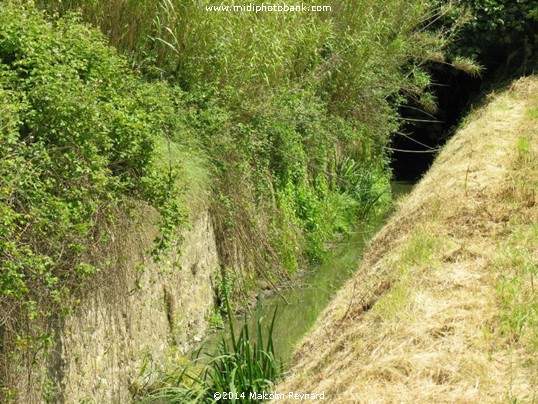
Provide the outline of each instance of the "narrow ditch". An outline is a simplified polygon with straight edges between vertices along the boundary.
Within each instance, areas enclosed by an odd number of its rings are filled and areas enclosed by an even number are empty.
[[[375,218],[364,224],[338,242],[320,265],[313,266],[289,289],[262,299],[262,328],[266,334],[276,309],[275,327],[272,334],[275,356],[286,363],[298,341],[311,328],[322,311],[356,269],[362,258],[366,244],[381,227],[389,215],[387,212],[384,216]],[[452,135],[479,92],[482,81],[465,75],[457,76],[452,72],[446,77],[441,77],[439,72],[437,79],[450,84],[436,91],[438,102],[438,110],[434,112],[426,112],[417,105],[401,106],[400,115],[404,121],[399,135],[394,136],[390,146],[392,150],[391,163],[394,180],[391,184],[393,198],[397,198],[409,192],[413,186],[430,167],[438,151]],[[255,309],[234,319],[234,328],[238,334],[246,319],[250,330],[257,330],[258,313]],[[229,333],[228,326],[223,330],[208,336],[203,343],[204,351],[210,352],[218,341]],[[369,300],[363,310],[368,311],[376,303]]]
[[[356,229],[347,236],[335,244],[322,263],[311,267],[303,276],[299,278],[293,287],[278,294],[263,298],[262,307],[262,314],[264,330],[268,328],[275,310],[277,310],[275,324],[272,335],[276,357],[286,362],[300,338],[312,327],[321,312],[356,269],[363,255],[364,249],[367,243],[383,225],[388,215],[386,214],[381,217],[374,218]],[[394,181],[391,185],[394,198],[404,195],[412,189],[413,183],[405,181]],[[204,350],[210,351],[212,346],[224,335],[228,332],[225,326],[225,330],[209,336],[204,343]],[[255,330],[259,318],[255,309],[246,314],[246,319],[249,324],[249,329]],[[238,332],[245,322],[244,316],[239,316],[234,321],[234,327]]]
[[[322,264],[311,267],[291,288],[280,293],[263,298],[262,315],[265,332],[269,327],[273,314],[276,310],[276,318],[272,336],[276,357],[286,362],[300,338],[312,327],[318,317],[347,279],[353,274],[362,258],[366,244],[381,227],[389,215],[389,212],[383,216],[375,218],[364,224],[338,242],[329,253]],[[438,151],[452,135],[459,124],[462,116],[469,110],[481,89],[482,80],[465,75],[454,75],[453,70],[444,77],[442,72],[437,73],[437,80],[450,84],[437,90],[438,108],[435,112],[426,112],[418,105],[401,106],[400,115],[404,121],[399,135],[394,136],[390,146],[392,150],[391,163],[394,180],[391,184],[393,199],[409,193],[413,186],[430,167]],[[209,336],[203,343],[205,351],[211,351],[214,344],[229,332],[226,326],[225,329]],[[256,309],[245,314],[250,330],[256,330],[258,318]],[[244,315],[234,319],[234,328],[238,333],[245,321]],[[363,311],[368,311],[376,302],[366,302]]]

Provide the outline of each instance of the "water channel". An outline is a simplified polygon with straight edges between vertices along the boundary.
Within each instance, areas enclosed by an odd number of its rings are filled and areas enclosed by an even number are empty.
[[[375,218],[359,227],[335,243],[321,264],[312,267],[299,279],[293,287],[276,294],[263,298],[262,311],[263,323],[267,328],[271,320],[276,307],[277,310],[273,339],[276,357],[286,362],[300,338],[311,328],[321,312],[356,269],[362,257],[365,245],[384,223],[388,214],[383,217]],[[393,200],[409,192],[412,187],[412,183],[395,181],[391,183]],[[257,312],[254,308],[246,317],[250,325],[250,330],[256,330]],[[239,330],[244,323],[244,316],[235,319],[235,329]],[[220,334],[209,336],[205,349],[213,344]]]

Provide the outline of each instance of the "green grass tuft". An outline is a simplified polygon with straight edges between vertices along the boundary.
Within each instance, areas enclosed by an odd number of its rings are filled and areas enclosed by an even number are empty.
[[[209,352],[202,356],[202,348],[197,351],[194,364],[209,360],[205,365],[198,369],[194,366],[184,366],[176,372],[166,376],[159,382],[160,386],[151,390],[146,397],[141,399],[141,403],[154,403],[158,402],[175,403],[190,403],[241,402],[246,403],[259,401],[250,398],[251,393],[271,392],[282,371],[281,363],[275,358],[272,335],[276,317],[276,308],[273,314],[270,326],[265,337],[262,330],[261,298],[258,298],[258,315],[257,328],[254,334],[249,328],[246,318],[240,332],[237,336],[233,328],[232,313],[227,298],[226,305],[229,321],[230,340],[223,336],[218,345],[216,352]],[[215,394],[224,392],[238,398],[227,400],[215,399]]]

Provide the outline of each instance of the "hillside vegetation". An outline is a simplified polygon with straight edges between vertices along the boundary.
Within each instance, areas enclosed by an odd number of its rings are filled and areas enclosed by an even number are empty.
[[[136,222],[147,208],[157,212],[159,234],[150,253],[155,261],[180,241],[187,218],[208,209],[217,232],[221,275],[216,285],[217,293],[235,300],[255,287],[260,278],[273,285],[295,274],[303,261],[321,259],[325,244],[374,209],[382,209],[389,199],[389,172],[386,148],[390,134],[399,129],[398,106],[409,98],[428,104],[429,79],[422,65],[441,61],[448,30],[431,31],[427,27],[445,10],[425,0],[356,1],[332,2],[332,13],[220,14],[205,11],[205,1],[40,1],[8,0],[0,2],[0,298],[1,386],[4,396],[17,397],[11,386],[16,366],[38,366],[41,356],[53,345],[53,322],[70,313],[92,285],[118,264],[107,259],[107,250],[118,222]]]
[[[304,252],[312,260],[321,258],[324,243],[354,222],[357,215],[364,214],[377,202],[387,201],[389,175],[385,147],[400,123],[397,119],[397,107],[409,97],[432,103],[426,91],[430,83],[423,66],[429,60],[439,61],[446,43],[447,30],[431,31],[425,28],[445,10],[426,0],[377,2],[368,0],[329,1],[332,11],[317,13],[286,13],[212,12],[205,10],[213,1],[163,1],[129,2],[121,0],[95,2],[43,0],[36,3],[49,12],[79,11],[84,19],[96,25],[147,79],[163,79],[187,92],[188,107],[193,113],[191,122],[210,159],[213,175],[213,212],[220,238],[223,266],[250,268],[249,272],[261,272],[273,282],[276,273],[284,274],[297,271]],[[236,292],[245,287],[243,275],[227,272]]]
[[[372,241],[356,274],[341,291],[297,349],[292,369],[277,391],[324,392],[330,402],[533,402],[537,400],[538,372],[538,298],[536,293],[538,270],[538,78],[530,77],[518,81],[503,93],[491,95],[487,106],[473,112],[439,155],[433,166],[410,195],[399,202],[399,207],[393,218]]]
[[[177,231],[185,218],[182,196],[182,179],[178,167],[162,161],[159,143],[181,141],[183,151],[190,145],[187,137],[183,135],[181,118],[176,101],[181,94],[163,83],[144,83],[130,71],[125,60],[107,45],[101,34],[73,17],[52,21],[47,20],[31,6],[24,6],[17,2],[1,2],[0,7],[0,346],[1,357],[0,382],[3,394],[11,395],[10,383],[17,378],[16,366],[35,366],[41,354],[53,345],[52,321],[69,313],[79,299],[87,283],[101,272],[112,271],[117,263],[108,261],[107,249],[119,219],[135,221],[138,207],[147,206],[161,214],[157,225],[161,231],[152,251],[156,258],[177,239]]]

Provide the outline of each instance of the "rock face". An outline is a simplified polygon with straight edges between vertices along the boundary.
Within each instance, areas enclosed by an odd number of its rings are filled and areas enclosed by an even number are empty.
[[[34,380],[47,380],[56,387],[50,391],[54,402],[123,403],[132,401],[132,391],[137,389],[143,382],[143,372],[161,367],[172,357],[192,349],[207,331],[207,320],[214,304],[213,280],[219,266],[215,237],[209,215],[203,213],[193,219],[189,230],[184,233],[184,241],[177,252],[167,257],[166,261],[157,263],[142,255],[143,247],[151,245],[155,233],[135,234],[120,232],[126,236],[121,240],[117,239],[112,242],[112,255],[119,259],[120,264],[113,267],[82,299],[75,313],[58,321],[53,326],[56,340],[53,349],[46,359],[48,369],[28,371]],[[20,400],[25,403],[42,402],[45,387],[28,384],[21,377]],[[153,214],[149,213],[144,220],[149,220]],[[145,229],[153,227],[141,225]]]

